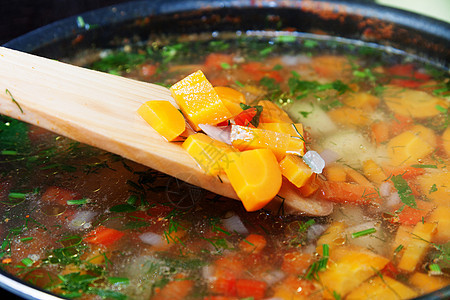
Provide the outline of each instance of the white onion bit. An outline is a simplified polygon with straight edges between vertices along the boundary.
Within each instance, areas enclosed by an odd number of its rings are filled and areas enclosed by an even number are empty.
[[[232,215],[231,217],[224,219],[222,219],[222,222],[226,230],[232,232],[236,232],[240,234],[244,234],[245,235],[249,233],[248,229],[245,226],[238,215]]]
[[[150,245],[154,246],[158,246],[163,244],[165,241],[162,235],[157,234],[152,232],[146,232],[140,235],[139,234],[139,239],[143,242]]]
[[[231,145],[230,126],[219,127],[208,124],[200,124],[198,125],[202,130],[202,131],[210,137],[216,140],[221,141],[227,144]]]
[[[326,167],[327,166],[332,163],[336,162],[339,157],[339,154],[336,152],[330,149],[324,149],[320,154],[320,155],[325,162]]]
[[[96,212],[90,211],[80,211],[75,214],[73,219],[70,222],[68,226],[69,228],[74,229],[87,228],[91,227],[91,221],[97,214]]]
[[[325,162],[323,158],[315,151],[307,151],[303,157],[303,161],[311,168],[312,172],[319,174],[323,172],[322,171],[325,166]]]

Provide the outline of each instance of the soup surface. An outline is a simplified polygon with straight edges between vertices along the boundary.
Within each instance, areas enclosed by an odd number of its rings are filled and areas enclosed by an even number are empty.
[[[187,36],[176,38],[153,39],[151,43],[126,44],[116,49],[92,51],[70,61],[102,71],[169,86],[197,70],[202,70],[213,85],[231,87],[244,95],[246,106],[256,106],[260,100],[268,100],[285,110],[293,122],[302,125],[306,149],[317,151],[327,164],[322,172],[312,176],[299,189],[284,181],[297,197],[329,207],[328,216],[315,217],[284,204],[284,199],[280,194],[266,208],[248,213],[239,201],[224,198],[115,155],[93,148],[4,116],[0,116],[0,230],[1,238],[0,261],[2,269],[30,283],[68,298],[162,299],[408,299],[440,289],[450,284],[450,177],[449,80],[448,73],[405,56],[389,54],[381,49],[289,36],[268,37],[223,35],[219,37]],[[259,115],[257,127],[270,123]]]

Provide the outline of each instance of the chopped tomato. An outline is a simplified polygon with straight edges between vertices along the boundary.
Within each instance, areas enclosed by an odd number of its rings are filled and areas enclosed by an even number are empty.
[[[256,116],[257,112],[257,109],[253,107],[252,107],[243,111],[234,117],[234,121],[236,125],[245,126],[255,128],[255,126],[251,123],[252,119]]]
[[[140,74],[145,77],[150,77],[156,74],[158,68],[156,65],[152,64],[142,64],[140,70]]]
[[[395,279],[398,274],[400,273],[399,271],[394,264],[391,261],[387,263],[384,268],[380,271],[383,276],[387,276]]]
[[[58,187],[54,186],[51,186],[46,189],[41,198],[41,201],[50,203],[66,205],[68,200],[73,200],[82,198],[79,194],[68,189]]]
[[[309,267],[311,264],[313,259],[313,255],[311,254],[304,253],[300,252],[289,252],[284,255],[281,269],[288,274],[297,275],[304,273]]]
[[[154,300],[180,300],[185,298],[191,291],[193,289],[194,283],[192,280],[181,279],[179,280],[171,281],[162,288],[155,296],[150,299]]]
[[[414,65],[410,64],[402,64],[404,65],[398,64],[400,65],[395,65],[389,68],[388,69],[388,73],[395,77],[389,83],[400,86],[410,88],[417,88],[425,82],[432,78],[428,75],[415,70]]]
[[[229,276],[219,277],[215,280],[214,281],[211,286],[211,291],[216,294],[227,296],[236,296],[236,278],[232,275],[227,275]]]
[[[122,238],[125,234],[125,233],[115,229],[104,227],[106,226],[100,225],[94,230],[89,233],[85,236],[84,241],[88,243],[98,245],[102,245],[107,247],[111,245]]]
[[[206,57],[205,62],[204,64],[206,68],[218,69],[222,69],[223,64],[225,64],[232,65],[233,63],[233,56],[232,56],[228,54],[215,53],[211,53]]]
[[[342,182],[322,181],[320,184],[320,196],[325,200],[340,203],[368,204],[375,202],[378,203],[380,199],[377,192],[374,187],[357,184]]]
[[[423,220],[423,218],[427,216],[434,207],[434,203],[417,200],[416,201],[417,208],[413,208],[409,206],[404,206],[400,212],[396,213],[394,212],[392,213],[393,217],[388,220],[392,223],[399,223],[405,225],[415,225]],[[399,209],[404,205],[402,204],[395,209],[397,210]]]
[[[266,292],[267,284],[266,282],[257,280],[243,279],[237,279],[236,284],[237,296],[241,298],[253,297],[255,299],[260,299],[264,297]]]
[[[257,81],[261,80],[262,78],[266,77],[274,79],[277,83],[280,83],[283,79],[279,71],[273,70],[271,69],[259,62],[248,62],[250,63],[245,63],[241,65],[242,70],[244,70],[249,75],[252,80]]]
[[[385,172],[389,177],[392,176],[403,175],[401,176],[405,179],[411,179],[416,177],[425,173],[425,170],[422,168],[417,168],[410,166],[401,166],[399,167],[386,167],[384,168]]]
[[[250,234],[250,235],[246,237],[243,241],[240,242],[239,246],[244,252],[251,253],[259,253],[263,250],[267,243],[267,242],[264,236],[257,234]]]

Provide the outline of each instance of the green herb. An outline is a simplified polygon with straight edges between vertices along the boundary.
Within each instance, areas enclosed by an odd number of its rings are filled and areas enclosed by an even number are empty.
[[[113,284],[128,285],[129,283],[129,278],[123,277],[108,277],[107,279],[109,283]]]
[[[84,198],[82,199],[77,199],[67,200],[67,205],[81,205],[86,204],[90,202],[90,199]]]
[[[16,104],[22,114],[24,113],[23,110],[19,104],[15,99],[11,93],[8,89],[5,90],[6,94],[8,94],[10,96],[13,103]]]
[[[126,212],[133,212],[137,210],[138,209],[134,206],[129,204],[117,204],[119,205],[112,206],[109,210],[112,212],[121,212],[119,213]]]
[[[276,41],[282,43],[291,43],[296,41],[296,37],[292,35],[281,35],[276,37]]]
[[[235,83],[238,87],[244,87],[245,85],[239,81],[236,80]]]
[[[397,191],[402,202],[406,205],[412,208],[417,208],[417,206],[414,195],[413,194],[411,189],[406,181],[402,176],[401,174],[399,175],[395,175],[390,178],[394,185]]]
[[[29,258],[25,258],[20,261],[27,267],[29,267],[33,265],[34,263],[35,262],[31,259]]]
[[[231,69],[231,68],[230,64],[223,62],[221,63],[220,64],[221,68],[227,70],[227,69]]]
[[[317,47],[319,43],[317,41],[313,40],[304,40],[303,45],[306,48],[311,48],[309,49]]]
[[[433,184],[429,191],[429,195],[430,194],[437,191],[438,190],[436,184]]]
[[[368,235],[376,232],[376,229],[374,228],[371,228],[357,232],[352,233],[352,238],[356,238]]]
[[[437,264],[430,264],[429,266],[430,274],[433,275],[442,275],[442,272],[440,266]]]
[[[394,253],[395,255],[401,251],[404,247],[401,243],[400,245],[398,245],[394,251]]]
[[[272,47],[268,47],[264,49],[263,48],[260,52],[260,55],[265,56],[266,56],[272,52],[273,50],[273,48]]]
[[[423,164],[413,164],[415,165],[411,165],[411,167],[418,168],[430,168],[437,169],[437,165],[425,164],[421,165]]]
[[[20,240],[21,242],[25,242],[33,240],[33,237],[27,237],[25,238],[21,238]]]
[[[442,113],[447,113],[447,109],[445,108],[440,105],[436,105],[435,108]]]
[[[342,298],[340,294],[339,294],[335,291],[333,291],[333,298],[336,300],[341,300]]]

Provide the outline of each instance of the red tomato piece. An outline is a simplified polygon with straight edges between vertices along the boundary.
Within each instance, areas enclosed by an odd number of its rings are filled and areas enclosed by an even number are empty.
[[[253,297],[255,299],[260,299],[264,297],[266,292],[267,284],[266,282],[257,280],[245,279],[237,279],[236,284],[237,296],[241,298]]]
[[[398,274],[400,273],[399,271],[394,264],[391,261],[387,263],[384,268],[380,271],[383,276],[387,276],[395,279]]]
[[[107,247],[111,245],[122,238],[125,234],[125,233],[115,229],[104,227],[106,226],[100,225],[94,230],[89,233],[85,236],[84,241],[88,243],[98,245],[102,245]]]
[[[377,203],[380,201],[377,191],[373,187],[350,183],[344,182],[323,181],[320,185],[320,196],[325,200],[340,203],[370,204],[374,202]]]
[[[243,111],[234,117],[234,121],[236,125],[245,126],[255,128],[255,127],[251,122],[257,113],[257,109],[253,107],[252,107]]]

